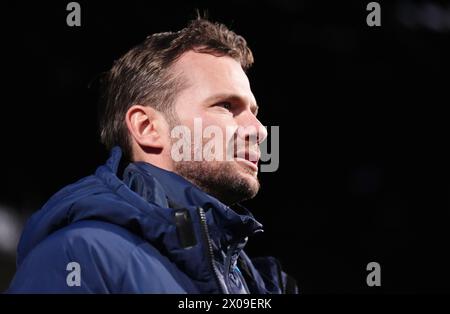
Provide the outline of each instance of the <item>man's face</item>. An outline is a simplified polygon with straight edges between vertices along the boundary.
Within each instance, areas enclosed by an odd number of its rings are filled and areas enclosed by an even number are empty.
[[[216,197],[225,203],[230,204],[254,197],[259,189],[257,174],[258,169],[257,164],[260,154],[258,143],[262,141],[267,135],[267,131],[256,117],[257,109],[256,101],[251,91],[248,78],[237,61],[227,56],[218,57],[209,54],[190,51],[184,54],[176,63],[174,69],[187,80],[187,87],[178,94],[175,106],[178,120],[175,124],[186,126],[191,132],[191,160],[174,161],[174,168],[177,173],[194,183],[206,192]],[[208,149],[208,142],[217,144],[212,149]],[[208,129],[222,132],[207,133]],[[172,137],[172,144],[178,139]]]

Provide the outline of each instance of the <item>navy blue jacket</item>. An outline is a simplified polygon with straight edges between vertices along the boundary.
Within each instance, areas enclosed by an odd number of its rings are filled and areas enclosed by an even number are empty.
[[[143,162],[130,163],[125,170],[122,181],[117,175],[121,154],[120,148],[116,147],[105,165],[100,166],[94,174],[64,188],[54,195],[27,223],[18,246],[17,271],[8,289],[9,293],[263,293],[275,293],[296,292],[296,287],[274,258],[262,258],[250,260],[243,250],[249,236],[262,230],[262,225],[244,208],[235,211],[202,191],[180,176]]]

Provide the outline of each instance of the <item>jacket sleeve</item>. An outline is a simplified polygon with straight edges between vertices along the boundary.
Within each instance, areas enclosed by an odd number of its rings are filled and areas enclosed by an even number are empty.
[[[120,283],[120,293],[158,293],[185,294],[187,290],[192,291],[196,291],[197,289],[186,275],[177,270],[175,265],[171,263],[168,259],[160,254],[154,247],[147,243],[143,243],[135,248],[130,255],[126,266],[122,275],[122,279]],[[178,273],[176,277],[172,274]]]
[[[186,288],[190,291],[197,291],[191,280],[177,270],[175,265],[157,251],[153,246],[123,229],[103,222],[85,221],[50,236],[31,251],[19,267],[7,293],[174,293],[186,293]],[[180,275],[174,277],[174,272]]]
[[[18,267],[17,271],[6,293],[108,293],[115,292],[120,283],[120,277],[123,272],[128,254],[135,246],[121,243],[117,236],[99,228],[74,228],[67,230],[61,230],[50,236],[32,250]]]

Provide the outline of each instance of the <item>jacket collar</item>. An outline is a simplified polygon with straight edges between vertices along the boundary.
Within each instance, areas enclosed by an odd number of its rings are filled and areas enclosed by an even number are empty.
[[[128,165],[123,174],[123,182],[131,189],[149,202],[163,208],[169,208],[178,209],[192,207],[201,207],[205,210],[208,226],[211,233],[212,240],[217,244],[228,247],[229,244],[242,241],[249,236],[263,231],[262,226],[254,217],[249,210],[239,204],[234,205],[235,210],[224,204],[212,196],[204,192],[187,180],[175,173],[160,168],[148,163],[142,162],[136,162]],[[113,153],[111,158],[115,169],[118,168],[117,164],[120,160],[120,156]],[[239,213],[235,212],[239,209]]]
[[[85,220],[97,220],[115,224],[131,231],[147,241],[164,255],[195,282],[200,292],[206,293],[223,292],[223,286],[213,268],[213,260],[209,257],[212,249],[216,261],[223,256],[222,251],[227,250],[230,243],[238,242],[243,238],[262,228],[249,212],[241,215],[200,190],[178,175],[144,163],[130,164],[125,172],[123,181],[117,176],[121,155],[121,148],[115,147],[105,165],[98,167],[94,175],[89,176],[65,187],[50,198],[45,205],[28,220],[18,246],[18,265],[20,265],[32,249],[54,232],[78,221]],[[191,226],[183,231],[179,227],[177,218],[190,217],[185,225]],[[192,245],[186,245],[182,236],[187,229],[192,236]],[[184,215],[178,216],[182,207]],[[205,214],[197,208],[203,207]]]
[[[132,214],[116,210],[116,214],[108,215],[108,220],[128,225],[139,232],[144,238],[157,248],[195,281],[200,292],[207,293],[223,292],[228,290],[224,283],[225,273],[219,274],[213,269],[217,263],[224,265],[228,255],[234,264],[249,236],[262,230],[262,226],[247,209],[241,206],[239,214],[215,198],[207,194],[177,174],[164,170],[147,163],[139,162],[129,164],[124,173],[122,181],[117,176],[121,155],[121,148],[115,147],[112,151],[111,156],[105,165],[98,168],[95,175],[112,191],[132,207],[129,210]],[[183,247],[175,217],[180,208],[189,212],[193,234],[196,240],[195,245],[188,247]],[[205,216],[199,215],[199,207],[203,208]],[[214,256],[214,261],[209,254],[211,249]],[[121,215],[127,215],[125,219],[117,218]],[[203,228],[206,221],[207,231]]]

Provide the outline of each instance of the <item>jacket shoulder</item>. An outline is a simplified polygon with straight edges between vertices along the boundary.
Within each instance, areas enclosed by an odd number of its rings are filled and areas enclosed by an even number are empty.
[[[172,263],[155,248],[137,235],[122,227],[102,221],[87,220],[74,223],[53,233],[32,250],[20,266],[10,286],[9,293],[37,292],[42,293],[101,293],[144,292],[153,293],[166,292],[183,293],[191,282]]]

